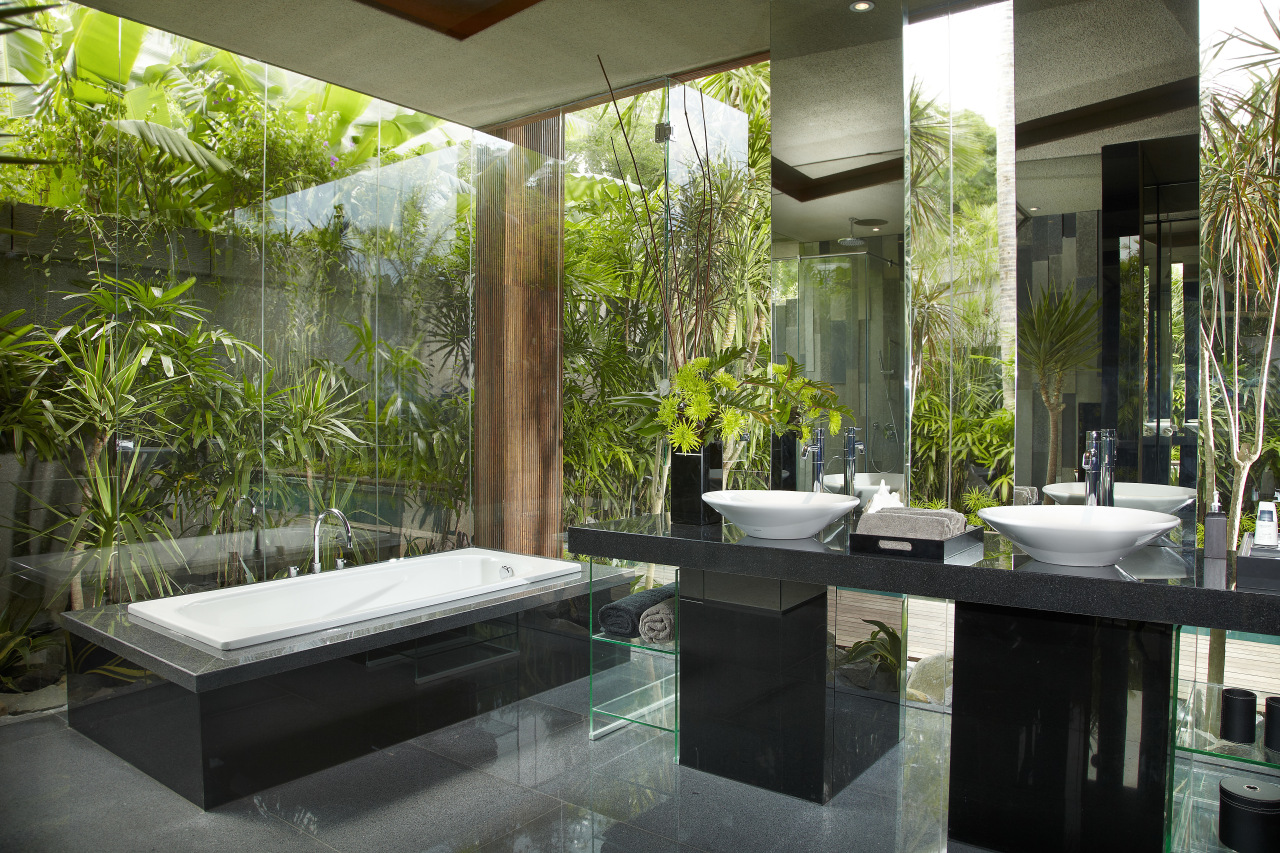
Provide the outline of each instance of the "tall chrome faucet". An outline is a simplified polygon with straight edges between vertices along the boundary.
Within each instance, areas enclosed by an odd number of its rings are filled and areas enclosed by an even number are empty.
[[[811,466],[813,474],[813,480],[812,491],[819,492],[823,491],[822,483],[823,479],[825,433],[824,428],[814,428],[812,442],[801,448],[801,459],[808,459],[812,450]]]
[[[1112,429],[1089,431],[1086,435],[1085,451],[1082,458],[1085,487],[1085,504],[1092,506],[1114,506],[1114,488],[1116,449],[1116,431]]]
[[[848,426],[845,430],[844,467],[844,494],[851,496],[855,495],[855,490],[857,467],[857,454],[865,452],[865,444],[857,438],[858,428]]]
[[[312,573],[321,573],[320,536],[322,522],[327,515],[335,515],[342,524],[345,530],[347,549],[353,549],[352,529],[344,513],[339,509],[331,507],[323,511],[318,515],[313,528],[313,554]],[[341,567],[341,560],[338,565]]]

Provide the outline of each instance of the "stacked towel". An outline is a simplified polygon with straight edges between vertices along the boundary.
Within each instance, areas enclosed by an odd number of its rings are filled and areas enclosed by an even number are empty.
[[[608,633],[622,637],[634,637],[639,635],[641,619],[645,612],[655,605],[674,596],[676,592],[675,583],[635,593],[624,598],[601,607],[598,616],[599,625]]]
[[[943,540],[962,535],[966,529],[965,517],[958,512],[948,509],[935,510],[905,507],[887,507],[873,514],[864,514],[859,521],[856,533],[863,534],[919,539]]]
[[[675,604],[673,598],[669,598],[644,611],[640,619],[639,630],[640,638],[646,643],[654,644],[671,642],[675,639],[676,627],[676,617]]]

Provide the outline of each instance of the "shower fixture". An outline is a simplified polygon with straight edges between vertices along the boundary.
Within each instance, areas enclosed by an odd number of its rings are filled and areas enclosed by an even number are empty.
[[[866,254],[865,241],[853,234],[854,227],[871,227],[876,230],[881,226],[887,224],[887,220],[874,218],[861,219],[856,217],[849,217],[850,236],[838,239],[839,245],[853,249],[852,254]]]

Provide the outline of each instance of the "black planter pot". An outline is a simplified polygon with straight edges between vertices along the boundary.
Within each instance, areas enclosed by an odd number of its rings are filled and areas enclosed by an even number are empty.
[[[795,490],[797,481],[798,459],[798,440],[792,432],[782,436],[771,435],[770,488],[774,490]]]
[[[1231,742],[1251,744],[1256,741],[1256,718],[1257,696],[1253,691],[1236,688],[1227,688],[1222,691],[1220,738]]]
[[[719,512],[702,500],[702,494],[723,488],[722,446],[720,442],[707,442],[699,452],[689,453],[672,452],[670,473],[671,493],[670,511],[672,524],[705,525],[720,523],[721,519]]]
[[[1269,750],[1280,752],[1280,696],[1268,696],[1265,701],[1265,714],[1264,745]]]
[[[1251,778],[1226,777],[1220,783],[1219,839],[1226,846],[1240,853],[1275,853],[1280,837],[1280,786]]]

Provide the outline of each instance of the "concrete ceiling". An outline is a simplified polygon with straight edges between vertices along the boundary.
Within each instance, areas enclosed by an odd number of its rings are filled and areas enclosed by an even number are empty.
[[[628,85],[769,50],[769,0],[545,0],[462,41],[351,0],[90,0],[102,10],[465,125],[481,127],[599,94],[606,88],[595,55],[602,57],[615,86]]]
[[[896,3],[880,3],[872,14],[856,15],[847,11],[847,4],[815,4],[802,0],[774,0],[772,15],[773,144],[775,157],[814,178],[903,155],[901,12]],[[1026,122],[1195,76],[1198,60],[1196,0],[1014,0],[1015,122]],[[1103,145],[1197,132],[1197,110],[1190,108],[1018,150],[1017,195],[1023,207],[1038,207],[1041,213],[1098,209],[1101,204],[1100,150]],[[901,231],[904,207],[901,182],[802,202],[774,193],[773,224],[776,238],[807,241],[832,240],[848,234],[850,216],[888,219],[883,232]],[[964,50],[987,51],[991,45],[953,45],[953,61],[963,62]]]

